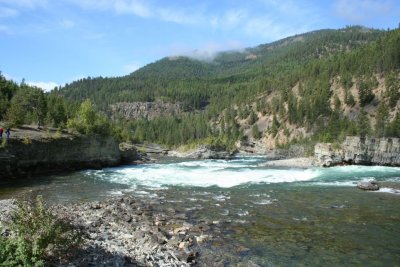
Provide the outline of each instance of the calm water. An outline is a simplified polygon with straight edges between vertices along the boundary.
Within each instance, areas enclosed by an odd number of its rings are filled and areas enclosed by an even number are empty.
[[[76,202],[102,199],[111,195],[132,194],[146,198],[158,198],[188,212],[190,220],[217,220],[224,223],[222,238],[215,240],[206,248],[219,255],[216,260],[234,265],[239,262],[253,262],[265,266],[400,266],[400,189],[400,168],[350,166],[325,169],[319,168],[308,169],[268,168],[263,166],[265,159],[261,157],[242,157],[231,161],[217,160],[196,161],[167,159],[163,162],[139,166],[131,166],[79,172],[71,174],[47,177],[17,184],[13,183],[0,183],[0,198],[31,193],[44,195],[47,200],[53,202]],[[355,188],[356,181],[375,179],[383,184],[384,188],[377,192],[364,192]]]

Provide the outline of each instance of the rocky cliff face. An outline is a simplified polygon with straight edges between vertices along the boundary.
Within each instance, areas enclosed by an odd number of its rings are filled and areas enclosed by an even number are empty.
[[[213,149],[208,145],[199,145],[195,148],[184,152],[175,151],[171,151],[167,154],[170,156],[182,158],[203,159],[230,159],[234,156],[235,152],[224,151],[220,151]]]
[[[275,160],[294,158],[305,157],[307,153],[306,148],[302,145],[292,145],[287,148],[278,148],[272,149],[267,146],[263,141],[255,140],[247,140],[245,141],[237,141],[235,145],[240,153],[247,154],[257,154],[266,156],[268,159]]]
[[[123,102],[110,105],[108,113],[113,117],[120,115],[126,119],[138,119],[142,118],[149,119],[153,119],[157,117],[178,114],[182,112],[181,105],[178,103],[151,102],[150,102]]]
[[[314,151],[315,153],[316,163],[321,166],[330,166],[342,164],[373,165],[400,166],[400,138],[371,138],[347,137],[340,147],[334,148],[331,143],[317,144]]]
[[[5,146],[0,149],[0,178],[27,177],[37,175],[88,168],[100,168],[106,166],[114,166],[123,163],[124,159],[131,159],[135,156],[128,153],[136,154],[136,151],[127,151],[121,152],[117,141],[111,137],[93,136],[75,136],[73,137],[64,137],[55,139],[45,138],[40,138],[32,140],[24,139],[12,139],[8,140]]]

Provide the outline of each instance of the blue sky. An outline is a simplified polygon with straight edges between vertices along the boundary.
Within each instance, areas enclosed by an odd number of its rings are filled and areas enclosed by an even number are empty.
[[[347,25],[362,25],[379,29],[396,28],[400,21],[400,0],[394,0],[286,0],[122,0],[0,0],[0,71],[7,77],[20,82],[24,77],[27,82],[46,89],[88,76],[118,76],[125,75],[140,67],[166,56],[177,55],[185,55],[206,59],[212,57],[217,51],[239,49],[273,41],[295,34],[323,28],[341,28]]]

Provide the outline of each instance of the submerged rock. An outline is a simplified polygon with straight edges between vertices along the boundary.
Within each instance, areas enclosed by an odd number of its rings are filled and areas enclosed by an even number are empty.
[[[379,190],[380,186],[379,185],[376,181],[370,181],[364,182],[362,181],[357,183],[357,188],[364,190],[373,191]]]

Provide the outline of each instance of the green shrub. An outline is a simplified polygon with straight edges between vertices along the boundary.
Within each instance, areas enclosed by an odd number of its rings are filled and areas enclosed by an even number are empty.
[[[12,234],[8,237],[0,236],[0,266],[44,266],[45,260],[60,255],[64,254],[67,250],[80,243],[80,233],[69,224],[57,218],[49,211],[45,208],[42,198],[38,196],[35,203],[22,202],[18,202],[17,209],[12,216],[11,222],[7,223]]]

